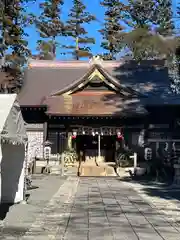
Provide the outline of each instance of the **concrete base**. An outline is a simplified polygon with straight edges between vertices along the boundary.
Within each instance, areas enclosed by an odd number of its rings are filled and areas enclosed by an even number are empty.
[[[50,174],[56,175],[60,175],[61,173],[61,167],[59,166],[53,166],[52,165]]]

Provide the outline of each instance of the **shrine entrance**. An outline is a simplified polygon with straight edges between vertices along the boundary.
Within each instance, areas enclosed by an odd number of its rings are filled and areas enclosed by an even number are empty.
[[[78,153],[82,152],[82,157],[84,162],[96,161],[97,159],[100,160],[100,158],[102,162],[114,162],[115,160],[116,137],[117,136],[110,136],[94,135],[96,136],[88,135],[78,135],[76,139],[75,138],[76,149]]]

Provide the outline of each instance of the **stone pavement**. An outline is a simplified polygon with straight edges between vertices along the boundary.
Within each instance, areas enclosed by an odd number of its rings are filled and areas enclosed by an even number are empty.
[[[0,221],[0,240],[11,239],[18,239],[21,237],[20,236],[24,235],[30,226],[35,220],[37,216],[47,204],[55,193],[56,193],[59,188],[64,182],[66,178],[67,177],[51,176],[43,175],[37,174],[39,175],[33,175],[32,182],[33,186],[36,186],[37,188],[29,191],[27,192],[31,195],[30,196],[28,200],[28,204],[24,205],[22,204],[18,204],[11,207],[7,213],[6,218],[2,221]]]
[[[172,186],[166,186],[162,184],[154,183],[154,184],[131,182],[125,182],[126,186],[134,189],[144,200],[150,204],[152,208],[155,208],[158,212],[163,214],[166,215],[167,220],[169,221],[175,226],[179,227],[178,223],[180,223],[180,187],[178,186],[170,185]]]
[[[102,178],[87,177],[79,178],[74,176],[70,176],[60,185],[58,190],[42,210],[38,212],[36,218],[21,236],[4,236],[4,240],[16,239],[23,240],[29,239],[33,240],[46,240],[50,239],[63,240],[136,240],[148,240],[153,238],[153,240],[176,240],[180,239],[180,227],[177,221],[176,224],[169,220],[164,212],[159,212],[157,207],[150,203],[152,201],[144,198],[144,196],[131,186],[122,182],[117,178]],[[59,185],[61,184],[57,181]]]

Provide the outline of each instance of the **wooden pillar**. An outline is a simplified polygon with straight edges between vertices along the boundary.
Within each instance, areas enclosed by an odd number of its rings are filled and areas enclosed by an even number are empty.
[[[156,141],[156,159],[159,155],[158,154],[159,145],[159,141]]]
[[[43,160],[44,158],[44,153],[45,141],[47,140],[48,130],[48,125],[47,120],[44,124],[43,129]]]
[[[59,154],[60,152],[60,132],[58,130],[57,135],[57,154]],[[57,155],[57,156],[58,156],[59,155]]]
[[[35,174],[36,172],[36,156],[32,164],[32,174]],[[44,151],[43,150],[43,152],[44,152]]]
[[[47,120],[44,124],[43,128],[43,132],[44,142],[47,140],[48,126]]]

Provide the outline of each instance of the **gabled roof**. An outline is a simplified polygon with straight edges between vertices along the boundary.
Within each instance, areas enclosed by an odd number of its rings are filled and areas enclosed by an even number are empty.
[[[62,89],[59,90],[51,94],[51,96],[56,96],[61,95],[67,93],[67,94],[71,94],[84,87],[92,80],[93,80],[93,75],[97,75],[101,80],[105,82],[106,85],[110,87],[113,91],[116,91],[120,95],[124,97],[126,97],[130,95],[132,96],[133,95],[135,96],[140,95],[138,92],[129,87],[126,87],[122,85],[121,84],[118,80],[107,72],[101,65],[97,64],[93,64],[82,77],[74,81],[73,82]]]
[[[137,93],[148,96],[149,97],[145,99],[147,104],[162,104],[166,102],[170,104],[171,100],[175,97],[170,91],[170,80],[167,67],[166,66],[165,61],[155,60],[149,60],[141,62],[140,64],[134,61],[103,61],[105,62],[97,61],[59,61],[37,60],[33,60],[29,62],[29,66],[26,71],[24,85],[19,95],[20,103],[21,105],[32,106],[43,105],[49,97],[58,96],[69,91],[73,92],[82,84],[86,84],[90,79],[92,72],[96,70],[102,74],[107,84],[113,84],[116,89],[121,93],[123,92],[138,95]],[[179,99],[177,103],[180,103]],[[159,100],[163,99],[163,101]]]
[[[34,60],[29,62],[29,65],[25,73],[25,77],[22,89],[18,97],[20,101],[21,106],[25,105],[28,106],[37,106],[41,105],[45,98],[50,95],[54,92],[71,84],[74,80],[78,79],[84,75],[87,72],[89,64],[85,63],[67,62],[62,62],[39,60]]]

